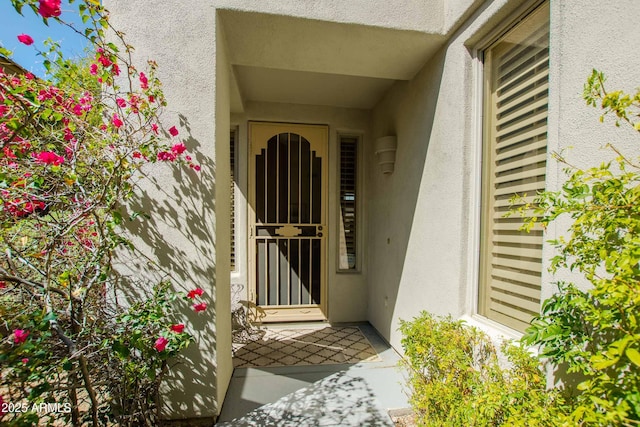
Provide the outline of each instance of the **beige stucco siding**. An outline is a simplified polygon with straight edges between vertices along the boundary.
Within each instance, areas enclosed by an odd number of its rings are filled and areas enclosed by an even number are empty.
[[[231,365],[228,273],[229,245],[228,194],[228,145],[216,145],[215,140],[222,132],[228,140],[229,118],[228,85],[229,67],[220,34],[216,30],[216,11],[214,5],[196,1],[184,1],[169,3],[162,1],[133,2],[112,0],[104,2],[106,7],[117,12],[112,15],[112,24],[127,35],[128,41],[135,45],[134,62],[142,67],[150,59],[157,61],[169,107],[162,118],[165,128],[176,125],[180,131],[180,137],[203,170],[199,173],[189,170],[178,171],[158,164],[148,169],[146,178],[140,182],[140,189],[145,201],[143,208],[150,213],[152,219],[135,229],[135,243],[159,267],[180,291],[200,287],[205,290],[204,300],[210,308],[198,315],[185,303],[183,311],[185,321],[196,338],[165,383],[164,413],[171,418],[217,416],[232,369]],[[142,264],[131,266],[137,275],[144,275],[147,269]],[[217,158],[224,158],[225,162],[218,163]]]
[[[482,63],[475,53],[535,2],[488,1],[466,21],[438,53],[432,57],[413,80],[396,84],[372,111],[372,135],[374,139],[389,133],[398,135],[397,172],[387,177],[376,171],[374,153],[368,152],[369,255],[369,319],[393,345],[399,346],[401,336],[397,330],[399,319],[409,319],[421,310],[466,317],[490,332],[517,336],[477,316],[481,146],[481,91]],[[634,18],[640,15],[640,2],[629,1],[612,3],[551,1],[551,46],[549,120],[549,152],[571,147],[567,153],[578,165],[593,165],[614,157],[600,146],[612,141],[632,155],[640,153],[632,131],[598,123],[598,110],[587,107],[582,97],[582,88],[593,67],[598,68],[609,76],[608,88],[632,90],[640,80],[639,61],[633,50],[640,37]],[[560,279],[580,280],[564,271],[554,276],[543,267],[542,298],[547,298],[556,290],[554,282]],[[549,156],[546,188],[559,189],[564,178],[562,167]],[[563,232],[562,224],[550,226],[545,239],[555,238]],[[544,244],[544,259],[548,261],[555,254],[550,244]]]
[[[473,310],[472,303],[475,278],[472,271],[477,253],[474,231],[478,201],[476,191],[479,179],[477,150],[479,142],[476,134],[475,78],[472,52],[464,43],[481,29],[488,33],[497,22],[496,14],[506,6],[512,9],[515,2],[494,2],[489,7],[466,22],[443,48],[433,56],[413,80],[397,84],[373,110],[373,138],[390,133],[398,135],[397,171],[388,178],[372,167],[368,171],[371,191],[368,196],[370,209],[368,226],[370,231],[369,314],[370,321],[395,346],[399,348],[401,338],[398,329],[400,319],[408,320],[423,310],[440,315],[450,314],[457,317]],[[374,152],[369,152],[370,163],[374,163]]]
[[[165,412],[170,418],[217,416],[231,373],[229,280],[243,285],[245,293],[249,284],[247,212],[248,179],[247,122],[260,121],[329,125],[329,198],[328,275],[329,321],[338,322],[369,320],[394,346],[400,348],[399,320],[411,318],[422,310],[470,319],[492,333],[509,333],[477,316],[482,134],[482,62],[477,53],[536,2],[516,0],[458,1],[413,0],[383,1],[214,0],[162,1],[105,0],[114,24],[135,47],[134,61],[157,60],[169,105],[164,121],[167,127],[180,122],[181,136],[202,166],[200,174],[153,166],[140,187],[153,220],[135,229],[136,242],[181,288],[203,287],[211,310],[196,316],[184,308],[195,329],[197,340],[167,383]],[[612,141],[633,155],[639,152],[633,133],[598,123],[598,111],[587,107],[581,97],[583,84],[594,66],[609,75],[608,88],[633,90],[640,80],[640,60],[634,50],[640,41],[636,20],[640,13],[639,1],[551,0],[549,151],[575,146],[568,154],[581,166],[612,157],[598,147]],[[337,272],[338,221],[338,134],[361,136],[360,271],[347,274]],[[236,210],[236,272],[229,272],[229,129],[238,128]],[[383,175],[377,162],[374,145],[376,138],[397,135],[398,146],[394,173]],[[547,188],[558,189],[564,179],[559,165],[548,157]],[[543,273],[542,297],[550,296],[558,277]],[[145,263],[129,262],[123,271],[144,276]],[[551,226],[545,238],[558,237],[562,226]],[[545,260],[554,255],[551,246],[543,246]],[[277,38],[268,35],[283,27]]]
[[[216,0],[212,2],[220,9],[224,9],[271,14],[340,23],[357,24],[431,33],[438,33],[442,31],[444,20],[444,2],[440,0],[399,0],[391,2],[384,0],[351,0],[347,1],[333,0],[304,1],[296,0],[265,0],[259,1],[237,0]]]
[[[563,1],[551,1],[550,80],[549,133],[549,149],[563,153],[572,164],[582,167],[598,166],[601,162],[615,160],[616,154],[603,147],[610,142],[631,158],[640,156],[637,134],[627,126],[616,128],[612,116],[603,123],[599,122],[600,110],[587,106],[582,97],[584,83],[594,68],[605,73],[607,80],[605,87],[609,91],[622,89],[632,94],[640,85],[640,57],[637,53],[637,47],[640,42],[640,30],[637,25],[640,14],[640,2],[633,0],[624,0],[615,2]],[[547,162],[547,187],[559,191],[565,178],[564,166],[556,162]],[[561,280],[569,280],[586,285],[576,274],[572,275],[566,271],[560,271],[555,276],[543,270],[543,284]],[[547,234],[550,239],[563,234],[566,222],[560,221],[550,227]],[[556,255],[551,245],[545,245],[543,254],[546,260]],[[556,290],[555,286],[548,286],[543,289],[543,298],[547,298]]]

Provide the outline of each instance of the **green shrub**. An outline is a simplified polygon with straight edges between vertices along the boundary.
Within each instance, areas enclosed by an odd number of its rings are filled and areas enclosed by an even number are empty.
[[[558,390],[546,390],[545,375],[538,360],[521,347],[505,342],[500,349],[506,360],[502,362],[506,367],[501,366],[496,349],[487,335],[475,328],[467,326],[461,321],[453,321],[451,317],[437,318],[423,311],[420,316],[410,321],[401,321],[402,344],[406,357],[404,363],[409,372],[410,402],[418,417],[419,425],[426,426],[546,426],[563,424],[563,413],[567,412],[565,400]]]
[[[617,156],[615,161],[584,169],[571,166],[559,153],[554,156],[566,166],[567,180],[560,191],[546,191],[538,195],[533,204],[523,203],[523,197],[515,197],[512,202],[520,205],[512,210],[530,218],[524,229],[530,229],[538,221],[545,227],[562,216],[572,219],[567,236],[549,242],[557,248],[557,254],[551,261],[551,271],[565,268],[583,275],[593,285],[584,291],[571,283],[559,282],[557,294],[543,303],[540,316],[534,320],[522,339],[522,344],[540,349],[540,357],[533,357],[520,347],[508,344],[503,345],[502,351],[511,366],[505,369],[499,365],[495,349],[485,334],[450,318],[436,319],[426,313],[410,322],[402,322],[403,344],[410,372],[411,402],[423,426],[547,426],[640,426],[640,220],[640,160],[624,156],[616,147],[608,146]],[[585,86],[584,97],[588,105],[603,109],[601,121],[608,115],[615,115],[615,126],[628,125],[636,135],[640,130],[640,88],[632,95],[620,91],[606,92],[603,74],[594,70]],[[551,364],[557,375],[574,374],[581,382],[574,388],[547,390],[542,362]],[[532,208],[536,214],[532,217],[527,214]]]
[[[567,236],[551,242],[557,249],[558,255],[552,259],[552,271],[565,268],[582,274],[593,285],[587,290],[582,290],[570,283],[558,283],[559,291],[543,304],[540,317],[535,319],[524,338],[526,344],[540,347],[541,356],[557,366],[566,366],[568,372],[578,374],[583,380],[577,387],[574,410],[569,414],[574,425],[610,426],[615,425],[640,425],[640,278],[640,163],[638,159],[626,157],[614,147],[609,146],[617,156],[616,161],[585,169],[570,166],[562,157],[557,156],[566,166],[567,180],[560,191],[542,193],[535,201],[537,220],[545,226],[561,217],[570,217],[572,221]],[[588,104],[603,109],[602,122],[607,114],[616,115],[615,126],[626,124],[636,136],[640,130],[640,89],[632,96],[621,91],[607,92],[604,88],[604,75],[594,70],[585,87],[584,97]]]

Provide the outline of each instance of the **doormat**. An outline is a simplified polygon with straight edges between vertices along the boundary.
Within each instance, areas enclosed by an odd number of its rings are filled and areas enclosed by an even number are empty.
[[[264,333],[260,338],[246,342],[233,344],[235,368],[289,366],[336,364],[353,364],[361,362],[373,362],[382,360],[358,327],[326,327],[319,329],[315,328],[299,329],[263,329]]]

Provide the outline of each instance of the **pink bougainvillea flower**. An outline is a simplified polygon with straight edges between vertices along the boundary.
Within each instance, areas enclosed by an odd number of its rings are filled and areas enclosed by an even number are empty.
[[[40,101],[45,101],[53,98],[51,91],[48,91],[44,89],[41,89],[38,94],[37,99]]]
[[[69,128],[65,128],[64,131],[64,138],[66,141],[70,141],[74,139],[74,136],[72,132]]]
[[[64,161],[64,157],[60,156],[56,153],[49,151],[41,152],[37,154],[34,153],[34,156],[38,162],[51,165],[57,166],[61,165]]]
[[[198,312],[198,313],[203,311],[206,310],[207,306],[207,304],[203,302],[202,303],[194,304],[193,307],[196,312]]]
[[[60,16],[61,12],[61,0],[39,0],[39,4],[38,13],[44,18],[56,17]]]
[[[132,157],[138,159],[138,158],[142,158],[142,154],[140,152],[136,151],[132,153]]]
[[[111,65],[112,63],[112,61],[106,56],[103,55],[99,57],[98,60],[104,67],[107,67]]]
[[[175,128],[177,127],[173,126],[169,129],[169,133],[173,136],[177,136],[179,133],[179,131]]]
[[[187,295],[188,298],[193,299],[197,296],[202,296],[204,292],[204,290],[200,288],[196,288],[196,289],[189,291]]]
[[[159,151],[157,155],[157,159],[160,161],[174,161],[176,158],[175,154],[165,151]]]
[[[121,98],[117,98],[116,101],[117,105],[122,108],[126,107],[127,103],[125,99]]]
[[[73,107],[72,112],[77,116],[81,116],[84,114],[84,110],[82,106],[83,105],[77,104]]]
[[[151,128],[154,133],[158,134],[158,125],[154,123],[154,124],[151,125]]]
[[[164,351],[168,343],[168,340],[164,337],[160,337],[155,341],[154,348],[159,352],[160,352]]]
[[[114,127],[119,128],[123,125],[123,124],[122,120],[118,117],[118,115],[114,113],[112,119],[112,123]]]
[[[22,358],[21,360],[24,365],[25,365],[29,362],[29,358]]]
[[[21,199],[17,199],[9,202],[5,202],[5,207],[9,213],[16,217],[25,217],[36,211],[44,211],[46,207],[43,201],[35,200],[29,200],[25,201]]]
[[[183,324],[175,324],[171,326],[170,327],[171,331],[178,333],[182,333],[185,327],[185,325]]]
[[[93,95],[89,92],[84,92],[84,95],[79,100],[81,104],[91,104],[93,101]]]
[[[5,289],[6,287],[6,282],[2,281],[0,281],[0,289]]]
[[[171,147],[171,151],[177,155],[180,155],[186,151],[186,147],[184,143],[179,143],[177,144],[176,144]]]
[[[199,172],[201,169],[200,165],[190,165],[192,168],[193,169],[197,172]]]
[[[16,344],[20,344],[25,342],[29,334],[29,332],[25,330],[20,329],[16,329],[15,331],[14,329],[14,343]]]
[[[97,75],[98,71],[98,67],[97,64],[93,63],[90,66],[90,74],[95,75]]]
[[[112,65],[111,71],[113,75],[118,76],[120,75],[120,69],[118,65],[114,63]]]
[[[139,76],[139,78],[142,90],[143,89],[148,89],[148,80],[146,76],[142,71]]]
[[[6,105],[0,105],[0,117],[3,116],[4,116],[8,113],[9,109]]]
[[[24,74],[24,77],[28,80],[33,80],[35,79],[35,75],[33,73],[29,72],[28,72]]]
[[[17,36],[17,37],[20,42],[28,46],[32,44],[33,44],[34,40],[33,39],[30,35],[26,34],[21,34]]]
[[[148,98],[149,102],[154,103],[155,101],[155,97],[153,95],[149,95]]]

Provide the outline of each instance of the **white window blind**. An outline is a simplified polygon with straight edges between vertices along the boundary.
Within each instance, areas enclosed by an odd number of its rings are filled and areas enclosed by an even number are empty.
[[[358,138],[354,137],[340,136],[340,215],[339,254],[339,270],[355,270],[357,266],[357,189],[357,178]]]
[[[505,219],[504,214],[510,209],[510,200],[514,194],[526,195],[526,201],[532,201],[537,192],[544,190],[547,147],[547,123],[549,52],[549,13],[547,2],[526,17],[484,52],[485,76],[485,120],[483,168],[483,208],[479,312],[486,317],[522,332],[540,309],[540,285],[543,261],[541,255],[543,239],[542,230],[537,228],[528,233],[519,229],[525,219],[515,215]]]

